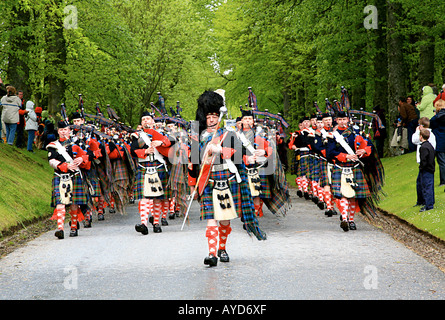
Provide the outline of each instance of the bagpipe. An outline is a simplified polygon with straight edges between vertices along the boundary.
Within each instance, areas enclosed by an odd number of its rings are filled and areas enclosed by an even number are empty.
[[[186,131],[190,126],[190,122],[183,119],[179,113],[183,110],[180,106],[180,102],[177,100],[176,109],[175,113],[170,106],[171,116],[169,115],[165,106],[165,102],[160,92],[158,92],[158,107],[152,101],[150,104],[155,121],[159,120],[165,123],[165,122],[170,121],[182,126]],[[156,116],[156,110],[159,114],[159,116]]]

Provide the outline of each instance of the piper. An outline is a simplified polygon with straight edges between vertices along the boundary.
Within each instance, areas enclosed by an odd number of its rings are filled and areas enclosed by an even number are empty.
[[[58,131],[59,139],[48,144],[47,147],[49,164],[54,170],[54,175],[52,183],[52,194],[51,207],[55,207],[54,213],[50,220],[57,220],[57,230],[54,235],[60,239],[64,239],[64,224],[66,211],[66,207],[70,208],[71,222],[70,238],[78,235],[77,226],[77,222],[83,221],[84,217],[80,209],[80,205],[87,205],[87,191],[83,188],[81,169],[89,169],[90,165],[89,156],[77,145],[73,144],[70,140],[71,129],[67,120],[58,121]]]
[[[199,97],[196,118],[200,125],[199,135],[200,165],[195,163],[189,173],[192,178],[192,195],[199,196],[201,215],[201,219],[207,220],[206,235],[208,242],[209,254],[204,260],[204,264],[211,267],[216,265],[219,257],[221,262],[229,262],[229,256],[226,250],[227,239],[232,230],[230,221],[241,216],[245,230],[249,233],[253,233],[259,240],[265,240],[266,236],[258,226],[258,221],[254,213],[254,208],[251,194],[247,182],[247,175],[245,167],[242,161],[243,147],[233,131],[227,131],[219,127],[225,109],[223,92],[219,93],[211,91],[206,91]],[[188,211],[193,200],[193,197],[190,201]],[[184,221],[187,217],[188,210]]]

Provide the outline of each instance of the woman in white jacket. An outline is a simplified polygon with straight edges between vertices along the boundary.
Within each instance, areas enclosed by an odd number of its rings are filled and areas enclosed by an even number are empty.
[[[37,116],[34,110],[34,103],[31,101],[27,101],[26,105],[26,109],[28,112],[25,119],[26,120],[26,124],[25,129],[26,130],[28,134],[28,138],[27,149],[29,152],[33,152],[33,143],[35,138],[35,134],[38,129],[38,125]]]

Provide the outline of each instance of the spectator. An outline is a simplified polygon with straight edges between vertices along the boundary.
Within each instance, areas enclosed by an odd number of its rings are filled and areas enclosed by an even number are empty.
[[[372,122],[372,129],[373,129],[375,145],[379,158],[383,158],[384,154],[384,143],[387,135],[386,128],[386,119],[384,111],[384,110],[378,105],[373,108],[373,113],[374,113],[379,117],[383,124],[384,128],[379,128],[379,126],[377,120],[373,119]]]
[[[21,104],[21,100],[16,96],[16,89],[11,86],[7,86],[7,95],[1,98],[1,102],[3,106],[2,116],[2,120],[6,127],[6,140],[9,145],[13,145],[17,124],[19,121],[19,112]]]
[[[407,132],[408,146],[409,152],[412,152],[416,150],[416,146],[412,142],[412,136],[414,133],[418,124],[418,119],[417,114],[413,105],[407,103],[406,98],[402,97],[399,100],[399,111],[402,122],[402,126],[406,128]]]
[[[0,97],[2,97],[6,95],[7,93],[7,91],[5,86],[1,78],[0,79]],[[0,143],[4,143],[3,139],[4,135],[3,134],[3,129],[2,122],[0,119]],[[2,112],[3,107],[2,106],[0,102],[0,115]]]
[[[406,98],[407,103],[413,105],[416,112],[418,118],[420,119],[420,112],[417,108],[416,106],[416,102],[413,96],[411,95]]]
[[[16,147],[21,148],[23,148],[24,144],[24,136],[25,120],[25,116],[27,112],[25,106],[25,101],[23,95],[23,91],[19,90],[18,92],[17,90],[17,95],[21,101],[21,106],[19,112],[19,122],[17,123],[16,134],[16,139],[15,143]]]
[[[435,116],[432,117],[430,121],[430,127],[436,138],[436,157],[439,169],[440,175],[440,186],[445,185],[445,100],[438,100],[435,104],[436,112]]]
[[[37,116],[34,110],[34,104],[31,100],[26,103],[26,110],[28,111],[25,121],[26,119],[26,123],[25,130],[26,130],[28,134],[27,151],[32,152],[33,152],[33,146],[36,130],[37,132],[38,126]]]
[[[430,135],[428,141],[430,142],[434,149],[436,149],[436,142],[435,135],[429,127],[431,121],[426,117],[422,117],[424,118],[419,119],[419,125],[416,129],[415,133],[413,134],[412,139],[413,144],[417,145],[416,159],[418,164],[420,164],[420,147],[422,142],[420,140],[420,134],[421,130],[426,129],[430,131]],[[416,182],[417,199],[416,206],[425,205],[425,201],[423,195],[421,184],[421,176],[419,171]]]
[[[428,140],[431,132],[427,129],[422,129],[420,132],[420,141],[422,142],[421,146],[419,150],[420,154],[420,158],[419,171],[421,188],[422,192],[422,196],[424,200],[424,206],[419,210],[422,212],[433,209],[435,201],[434,188],[435,157],[435,151],[432,145]]]
[[[435,100],[436,96],[437,95],[433,94],[433,89],[429,86],[424,86],[422,90],[423,92],[421,102],[416,105],[420,113],[420,117],[428,117],[430,120],[434,115],[434,108],[433,101]]]

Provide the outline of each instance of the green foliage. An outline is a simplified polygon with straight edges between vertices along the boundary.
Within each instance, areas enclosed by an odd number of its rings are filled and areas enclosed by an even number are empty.
[[[0,144],[0,177],[1,192],[0,193],[0,233],[13,227],[23,225],[34,220],[46,217],[50,217],[52,213],[50,208],[51,196],[51,180],[54,172],[47,162],[47,152],[39,150],[32,154],[23,149],[19,149],[5,144]]]
[[[392,104],[396,96],[412,94],[419,100],[421,88],[431,81],[440,87],[445,79],[445,23],[442,18],[445,7],[444,1],[430,0],[421,4],[413,0],[335,1],[307,0],[204,0],[98,1],[76,0],[69,3],[61,0],[2,0],[0,5],[0,65],[2,78],[25,89],[28,97],[44,108],[55,102],[48,98],[58,91],[71,112],[76,108],[79,93],[83,94],[87,112],[93,112],[97,101],[104,107],[110,103],[125,122],[134,125],[138,122],[140,113],[157,99],[157,92],[161,91],[168,109],[180,101],[186,118],[193,119],[198,95],[204,90],[222,88],[226,90],[227,104],[232,117],[239,115],[239,107],[247,104],[248,86],[252,87],[257,96],[259,108],[283,113],[295,129],[297,118],[314,111],[314,100],[324,109],[324,98],[339,99],[341,86],[348,88],[353,108],[370,109],[377,104],[383,105],[392,117],[396,111]],[[374,4],[378,9],[378,29],[366,29],[363,22],[367,16],[363,8]],[[76,8],[76,28],[64,28],[62,41],[57,43],[58,31],[71,16],[65,10],[69,4]],[[401,73],[391,67],[389,55],[399,51]],[[399,82],[398,91],[388,90],[389,80]],[[64,86],[54,86],[50,81],[55,78],[63,78]],[[395,23],[387,24],[388,15],[395,16]],[[389,42],[395,36],[401,42]]]

